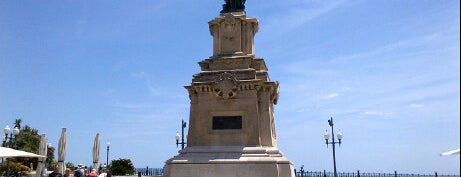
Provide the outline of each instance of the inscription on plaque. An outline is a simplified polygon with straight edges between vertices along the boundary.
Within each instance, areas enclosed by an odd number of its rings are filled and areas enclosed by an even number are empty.
[[[242,129],[242,116],[214,116],[213,118],[213,122],[212,129],[215,130],[235,130]]]

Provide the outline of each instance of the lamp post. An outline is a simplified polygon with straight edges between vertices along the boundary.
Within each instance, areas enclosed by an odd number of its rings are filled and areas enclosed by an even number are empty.
[[[4,133],[5,133],[3,141],[3,146],[12,148],[16,148],[13,145],[13,139],[16,139],[16,137],[19,133],[20,131],[18,127],[15,127],[12,133],[11,130],[9,126],[7,124],[6,127],[4,129]],[[8,147],[7,145],[8,142]],[[9,143],[8,141],[9,139]]]
[[[176,137],[176,142],[177,148],[180,143],[181,145],[181,149],[184,149],[185,145],[186,144],[187,144],[184,140],[184,129],[186,128],[187,124],[183,119],[181,125],[182,129],[182,133],[180,136],[179,133],[176,133],[175,139]],[[181,142],[178,141],[181,139]]]
[[[10,130],[11,129],[7,126],[4,130],[3,140],[2,147],[6,147],[7,136],[8,136]],[[7,132],[8,130],[8,133]]]
[[[109,155],[110,141],[108,141],[107,144],[107,149],[106,154],[107,152],[106,157],[106,166],[109,166],[108,159],[109,159]]]
[[[14,145],[12,144],[14,143],[13,140],[15,140],[20,131],[18,127],[15,127],[15,128],[12,133],[11,130],[9,126],[7,124],[6,127],[4,129],[5,136],[4,137],[4,141],[3,143],[6,147],[8,142],[8,147],[15,149]],[[6,176],[9,176],[10,170],[10,158],[7,158],[7,171]],[[6,141],[9,140],[9,142]],[[9,138],[8,136],[9,133]]]
[[[44,163],[44,168],[47,169],[47,163],[49,167],[53,159],[48,158],[48,154],[52,153],[51,152],[52,147],[53,149],[53,154],[54,152],[54,148],[52,144],[51,143],[47,143],[46,145],[47,151],[46,149],[46,154],[47,158],[46,156]]]
[[[331,126],[332,136],[333,134],[331,143],[330,141],[329,143],[329,138],[330,136],[327,130],[326,131],[324,136],[326,143],[326,144],[328,148],[328,144],[332,144],[333,148],[333,154],[334,172],[334,177],[337,177],[336,163],[335,152],[335,144],[338,144],[340,147],[341,141],[341,140],[343,136],[341,132],[338,132],[337,137],[339,141],[340,142],[335,142],[334,133],[334,127],[333,118],[332,118],[329,120],[328,121],[330,128]]]
[[[8,124],[4,130],[4,133],[3,138],[2,147],[6,147],[7,136],[8,136],[10,129],[8,126]],[[4,159],[2,157],[2,165],[4,163]]]

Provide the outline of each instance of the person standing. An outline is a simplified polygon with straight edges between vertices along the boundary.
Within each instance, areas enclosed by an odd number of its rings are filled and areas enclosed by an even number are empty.
[[[88,167],[86,165],[84,168],[84,177],[88,177],[89,175],[88,171]]]
[[[62,177],[62,175],[63,174],[59,173],[59,167],[57,165],[54,167],[54,171],[47,176],[50,177]]]
[[[68,168],[66,168],[65,173],[63,176],[64,177],[73,177],[73,174],[70,173],[71,170]]]
[[[47,177],[48,176],[48,172],[46,167],[45,166],[41,172],[41,177]]]
[[[75,169],[74,173],[74,177],[84,177],[83,173],[84,175],[83,164],[79,164],[77,168],[78,169]]]
[[[103,167],[102,163],[99,164],[98,172],[100,175],[103,171]]]
[[[111,170],[106,170],[106,177],[112,177],[112,175],[110,171]]]
[[[91,174],[90,172],[89,177],[98,177],[98,172],[97,174],[96,169],[93,168]]]

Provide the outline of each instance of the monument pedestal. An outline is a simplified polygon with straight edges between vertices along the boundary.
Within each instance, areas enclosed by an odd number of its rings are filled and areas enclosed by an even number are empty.
[[[179,155],[167,161],[166,164],[165,176],[174,177],[290,177],[295,176],[294,173],[293,164],[287,159],[283,155],[277,148],[271,147],[253,147],[231,146],[196,146],[192,147],[189,147],[181,151]]]
[[[267,67],[263,59],[255,56],[254,49],[254,37],[259,28],[257,18],[247,18],[244,11],[232,11],[228,13],[223,13],[209,23],[211,35],[213,36],[213,56],[200,62],[201,72],[194,75],[191,85],[186,86],[191,101],[189,127],[187,141],[188,147],[180,151],[180,154],[166,161],[164,177],[295,177],[293,164],[279,151],[275,127],[274,106],[277,102],[279,97],[279,83],[270,80]],[[242,7],[245,1],[226,1],[232,10],[238,3]]]

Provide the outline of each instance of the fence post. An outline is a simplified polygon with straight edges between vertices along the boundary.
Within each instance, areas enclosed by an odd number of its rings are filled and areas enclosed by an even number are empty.
[[[138,175],[138,177],[141,177],[141,172],[139,170]]]
[[[397,171],[394,171],[395,177],[397,177]]]
[[[324,168],[324,177],[326,177],[326,170]]]
[[[357,170],[357,177],[360,177],[360,172],[361,171]]]
[[[438,175],[436,171],[435,173],[435,177],[438,177]]]

